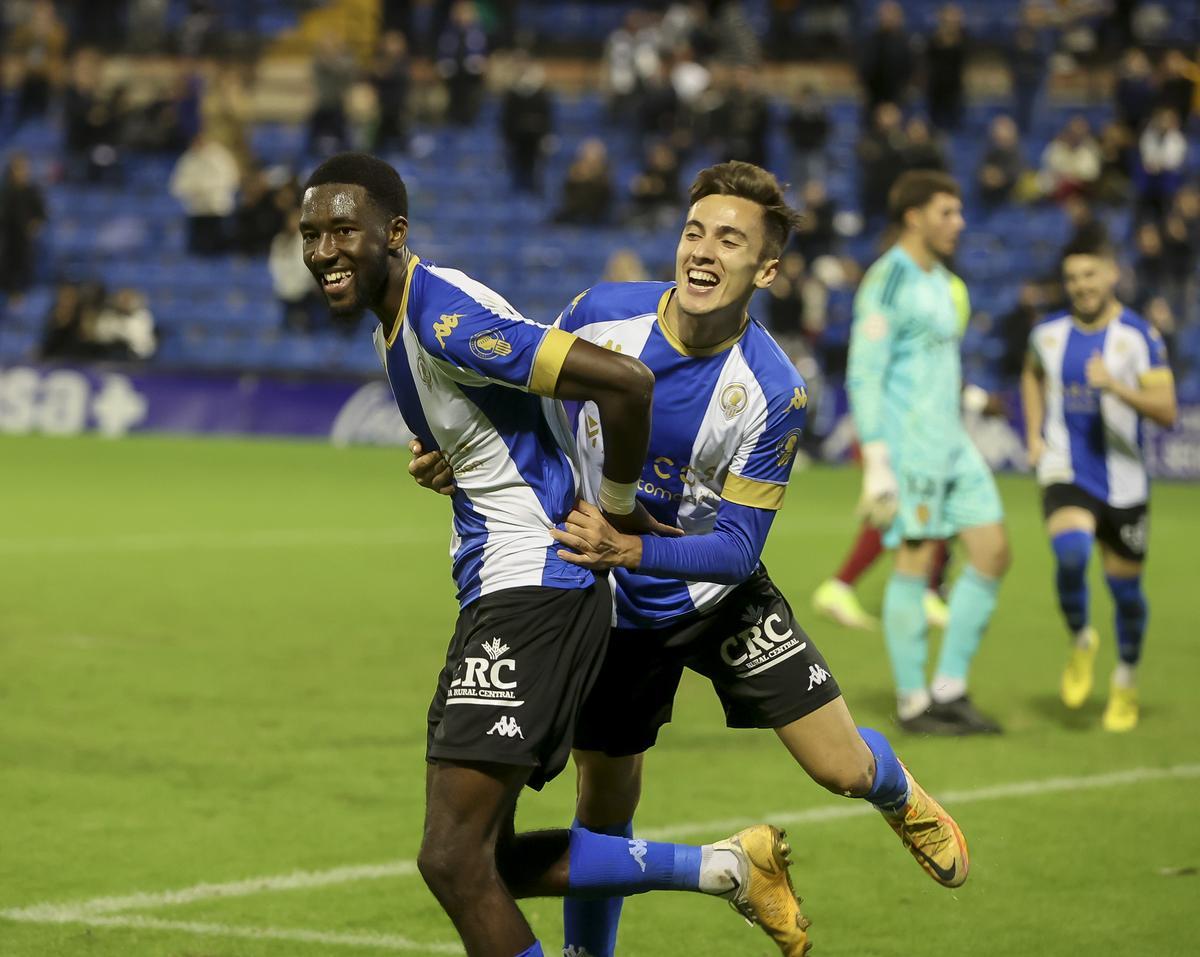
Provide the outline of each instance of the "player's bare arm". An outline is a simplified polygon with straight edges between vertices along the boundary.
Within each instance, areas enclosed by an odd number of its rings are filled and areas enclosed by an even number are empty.
[[[1030,467],[1036,467],[1044,451],[1044,442],[1042,435],[1045,412],[1044,385],[1044,372],[1032,350],[1027,354],[1021,377],[1020,387],[1025,425],[1027,453]]]

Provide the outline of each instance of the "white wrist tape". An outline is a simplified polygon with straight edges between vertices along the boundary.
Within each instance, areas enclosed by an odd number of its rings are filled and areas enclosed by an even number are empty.
[[[636,500],[637,482],[623,483],[615,482],[606,477],[602,477],[598,495],[598,505],[604,512],[615,515],[627,515],[634,511]]]

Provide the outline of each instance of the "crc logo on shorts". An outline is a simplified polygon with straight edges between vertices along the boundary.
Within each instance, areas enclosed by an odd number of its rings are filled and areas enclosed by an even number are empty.
[[[1136,522],[1122,526],[1119,531],[1119,536],[1122,542],[1136,555],[1143,555],[1146,551],[1148,532],[1147,517],[1142,515]]]
[[[504,656],[510,647],[498,638],[480,643],[485,657],[465,656],[458,665],[447,696],[447,705],[460,704],[485,704],[506,707],[518,707],[524,703],[517,695],[516,664],[515,660]]]
[[[720,406],[725,419],[731,420],[742,412],[747,407],[747,394],[745,386],[739,382],[735,382],[728,385],[722,390],[720,398]]]
[[[723,661],[744,678],[764,672],[806,648],[808,643],[802,640],[778,613],[766,614],[766,608],[751,606],[744,612],[743,619],[752,623],[749,627],[722,642],[720,652]]]
[[[511,354],[513,348],[505,339],[502,333],[497,328],[475,334],[469,341],[469,346],[473,354],[482,359],[488,360],[498,356],[502,357]]]
[[[801,430],[793,429],[786,434],[776,445],[775,450],[777,454],[777,466],[784,467],[791,463],[801,436]]]

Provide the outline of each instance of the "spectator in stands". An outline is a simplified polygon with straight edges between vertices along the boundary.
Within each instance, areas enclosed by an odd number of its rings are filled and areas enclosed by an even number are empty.
[[[243,177],[242,184],[233,218],[233,245],[236,252],[247,257],[256,257],[266,255],[274,238],[283,226],[284,214],[278,206],[268,175],[262,170],[255,170]]]
[[[733,70],[729,87],[723,91],[721,105],[714,111],[713,124],[718,140],[717,151],[719,162],[738,160],[765,167],[768,129],[770,121],[770,108],[767,98],[760,88],[755,70],[747,66],[738,66]]]
[[[1116,206],[1124,205],[1129,201],[1131,193],[1131,180],[1130,171],[1135,168],[1136,158],[1135,143],[1131,129],[1120,122],[1113,122],[1106,125],[1101,132],[1100,142],[1101,172],[1095,191],[1097,199],[1105,203]]]
[[[638,131],[642,137],[664,137],[673,141],[684,124],[683,120],[685,111],[671,80],[669,64],[658,60],[655,69],[639,86],[633,102],[633,109],[637,118]]]
[[[1192,63],[1180,50],[1171,50],[1164,57],[1160,67],[1159,84],[1159,105],[1172,109],[1179,118],[1181,128],[1185,128],[1200,99],[1200,64]]]
[[[767,317],[771,333],[787,351],[787,341],[802,338],[806,331],[804,325],[805,299],[804,287],[808,279],[805,257],[796,250],[786,250],[781,257],[775,281],[768,289],[769,295]]]
[[[611,215],[613,190],[607,150],[602,140],[590,138],[581,143],[575,157],[570,166],[563,188],[562,203],[554,218],[557,222],[584,225],[600,224],[608,221]]]
[[[1013,102],[1013,112],[1020,131],[1023,135],[1028,135],[1032,129],[1039,98],[1045,79],[1050,50],[1046,38],[1044,9],[1037,3],[1026,3],[1022,8],[1018,27],[1014,33],[1007,55]]]
[[[712,75],[709,69],[696,60],[693,48],[687,44],[683,44],[676,48],[669,70],[670,81],[678,101],[683,108],[689,111],[695,111],[700,108],[701,99],[710,91],[712,84]]]
[[[990,126],[988,147],[983,157],[976,179],[981,198],[986,205],[995,207],[1010,199],[1024,171],[1025,167],[1017,125],[1010,116],[1001,115],[994,118]]]
[[[1200,261],[1200,246],[1195,235],[1182,215],[1174,207],[1164,220],[1161,234],[1165,264],[1166,284],[1162,291],[1176,315],[1186,316],[1189,304],[1195,301],[1193,290],[1196,279],[1197,265]]]
[[[324,300],[303,260],[302,240],[299,231],[300,212],[298,206],[290,212],[282,229],[271,242],[268,264],[274,291],[281,308],[283,328],[291,332],[306,333],[313,331],[318,316],[326,311]]]
[[[637,252],[628,248],[622,248],[613,252],[607,262],[601,278],[602,282],[637,282],[646,281],[651,278],[645,266]]]
[[[437,50],[437,70],[447,87],[449,98],[446,117],[455,125],[467,126],[473,123],[479,110],[488,63],[487,37],[480,25],[477,8],[472,0],[458,0],[452,8],[449,22],[439,38]]]
[[[798,187],[810,180],[824,178],[826,170],[824,152],[831,130],[831,121],[828,111],[815,86],[808,84],[802,88],[791,104],[787,121],[787,129],[792,147],[792,167],[793,185]]]
[[[194,254],[209,256],[220,255],[226,251],[226,221],[234,209],[240,175],[237,163],[232,153],[219,142],[201,133],[178,160],[172,173],[169,189],[184,207],[188,220],[188,250]]]
[[[0,291],[19,298],[32,286],[37,270],[38,238],[46,222],[46,209],[42,191],[33,180],[29,160],[23,153],[15,152],[10,155],[8,164],[0,184],[0,261],[3,265],[0,275]]]
[[[651,15],[635,8],[627,13],[624,23],[607,38],[604,53],[604,80],[610,113],[614,119],[622,119],[633,104],[644,78],[659,71],[658,36],[652,25]]]
[[[254,163],[249,144],[248,132],[252,117],[253,105],[247,86],[243,68],[236,66],[222,66],[206,87],[200,105],[201,123],[210,138],[224,145],[234,157],[242,171],[251,169]],[[318,102],[322,93],[318,84]]]
[[[393,30],[383,34],[370,71],[370,80],[374,87],[378,103],[379,117],[373,148],[377,152],[397,151],[407,153],[409,122],[409,97],[411,85],[411,69],[406,34]]]
[[[910,38],[907,32],[903,8],[894,0],[885,0],[879,6],[876,16],[877,28],[868,36],[863,44],[858,63],[859,74],[865,95],[867,115],[873,115],[879,105],[886,102],[903,104],[907,100],[915,69],[915,59]]]
[[[814,263],[822,257],[836,254],[837,237],[835,224],[837,209],[833,199],[829,196],[824,180],[810,179],[804,184],[801,194],[804,217],[795,232],[793,244],[807,263]]]
[[[180,25],[176,43],[179,50],[184,56],[197,58],[213,56],[222,52],[224,38],[222,34],[218,12],[212,0],[188,0],[186,13]]]
[[[1168,284],[1168,264],[1164,249],[1162,234],[1157,223],[1146,221],[1138,228],[1135,237],[1136,258],[1134,268],[1136,287],[1133,303],[1139,309],[1154,296],[1160,295]]]
[[[1142,309],[1143,318],[1162,336],[1166,347],[1168,361],[1176,378],[1181,378],[1186,373],[1184,358],[1176,348],[1176,336],[1178,328],[1177,315],[1168,299],[1163,296],[1155,296],[1145,303]]]
[[[1179,114],[1169,106],[1156,109],[1139,140],[1139,160],[1136,180],[1138,209],[1140,213],[1162,217],[1183,181],[1188,150],[1187,140],[1180,128]]]
[[[662,227],[676,221],[680,202],[679,178],[680,166],[678,157],[669,144],[659,141],[652,144],[646,152],[643,168],[634,178],[630,188],[633,205],[632,220],[633,224],[651,228]]]
[[[1114,94],[1115,106],[1118,120],[1134,132],[1140,131],[1150,116],[1157,95],[1151,63],[1145,53],[1134,47],[1126,52],[1119,63]]]
[[[761,48],[758,37],[739,0],[717,0],[708,4],[710,10],[715,10],[708,33],[717,41],[715,56],[724,62],[738,66],[755,67],[762,61]]]
[[[1043,153],[1040,175],[1042,194],[1059,202],[1075,194],[1088,194],[1099,178],[1101,165],[1100,151],[1085,117],[1078,115],[1071,118],[1055,138],[1048,144]]]
[[[894,103],[887,102],[878,104],[872,115],[872,123],[863,133],[857,148],[860,170],[861,205],[867,218],[877,218],[885,215],[888,191],[902,170],[901,158],[906,142],[902,126],[902,112]]]
[[[166,49],[168,36],[167,26],[168,4],[162,0],[131,0],[127,19],[128,35],[127,43],[130,51],[139,54],[160,53]]]
[[[343,149],[347,141],[345,99],[356,78],[357,66],[342,37],[331,34],[322,36],[317,45],[312,64],[312,74],[316,97],[314,111],[309,118],[308,151],[328,155]]]
[[[120,119],[115,113],[113,98],[102,93],[101,82],[103,60],[95,50],[86,48],[79,51],[72,60],[63,98],[64,143],[66,154],[66,171],[68,179],[97,181],[115,157],[106,154],[115,150],[114,144]]]
[[[124,288],[118,290],[105,304],[95,317],[90,332],[90,338],[104,358],[119,360],[145,360],[152,357],[157,347],[153,317],[141,293],[134,289]]]
[[[540,195],[542,190],[541,169],[548,148],[554,121],[554,106],[551,94],[546,88],[544,67],[521,52],[512,60],[513,78],[503,96],[500,123],[507,150],[509,170],[514,191]]]
[[[930,128],[925,119],[919,116],[912,116],[904,127],[905,144],[901,152],[901,162],[902,170],[948,170],[948,163],[945,149],[940,140]]]
[[[1033,327],[1040,319],[1043,304],[1041,291],[1036,283],[1026,281],[1020,288],[1018,300],[1012,309],[1000,315],[996,322],[996,330],[1002,347],[997,370],[1004,385],[1015,386],[1019,380],[1028,354],[1030,333]]]
[[[19,128],[25,121],[43,117],[48,111],[53,90],[61,81],[68,38],[66,28],[60,19],[51,0],[34,0],[27,18],[15,26],[9,39],[9,44],[19,79],[15,124]]]
[[[45,330],[38,357],[45,359],[58,359],[75,357],[83,352],[85,343],[81,325],[83,305],[78,284],[68,282],[59,284],[56,290],[55,298],[45,321]]]
[[[957,5],[949,4],[938,10],[936,28],[926,45],[926,91],[929,114],[933,125],[940,130],[956,131],[960,126],[963,107],[964,77],[966,54],[966,37],[963,24],[963,12]]]

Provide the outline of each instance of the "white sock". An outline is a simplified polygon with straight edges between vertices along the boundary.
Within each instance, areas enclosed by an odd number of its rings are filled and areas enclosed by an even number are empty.
[[[931,700],[929,692],[925,689],[909,692],[902,692],[897,695],[897,708],[898,716],[903,720],[908,720],[922,713],[929,707]]]
[[[934,678],[932,685],[932,700],[938,703],[944,703],[953,701],[964,696],[967,690],[967,684],[965,679],[947,677],[939,675]]]
[[[1094,633],[1089,626],[1085,626],[1076,633],[1074,644],[1077,648],[1084,649],[1091,647],[1095,641],[1094,637]]]
[[[1124,689],[1130,689],[1135,686],[1136,678],[1136,666],[1119,661],[1113,673],[1112,682],[1114,686]]]
[[[705,845],[701,848],[702,856],[699,879],[699,890],[704,893],[718,895],[727,893],[735,889],[739,883],[739,861],[736,853],[730,849],[718,849],[711,845]]]

